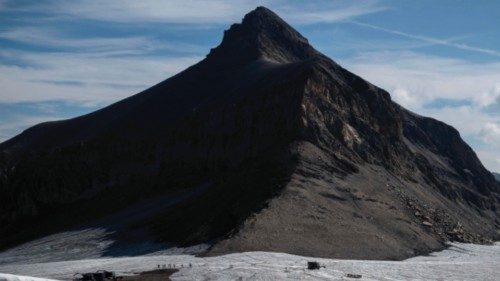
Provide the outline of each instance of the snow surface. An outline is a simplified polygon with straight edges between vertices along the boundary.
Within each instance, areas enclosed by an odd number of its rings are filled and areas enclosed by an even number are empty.
[[[61,232],[28,242],[2,252],[0,252],[0,267],[5,264],[13,264],[44,263],[60,261],[92,259],[96,259],[111,255],[106,254],[108,250],[116,241],[109,238],[110,230],[100,227],[92,228],[90,227],[72,231]],[[208,248],[209,244],[202,244],[185,248],[179,248],[175,247],[165,248],[165,245],[156,244],[151,242],[146,242],[133,245],[134,249],[128,251],[128,255],[126,253],[114,256],[144,256],[148,254],[137,255],[132,253],[149,252],[154,255],[195,254],[202,252]]]
[[[17,275],[7,274],[0,273],[0,281],[52,281],[53,279],[40,278],[34,277]]]
[[[402,261],[377,261],[322,259],[278,253],[262,252],[248,252],[215,257],[199,258],[192,255],[155,255],[131,257],[102,258],[55,262],[23,264],[17,263],[0,265],[0,272],[35,276],[45,278],[63,279],[70,280],[76,272],[91,272],[101,269],[117,271],[117,273],[128,275],[161,267],[171,265],[181,269],[170,278],[174,280],[283,280],[287,279],[314,280],[355,280],[345,276],[349,273],[362,275],[362,280],[500,280],[500,243],[490,246],[469,244],[453,243],[448,249],[425,256],[421,256]],[[317,261],[326,267],[319,270],[309,270],[305,269],[307,261]]]
[[[163,243],[159,243],[147,235],[144,226],[140,227],[143,222],[163,212],[168,207],[200,194],[211,185],[203,184],[191,189],[173,193],[168,193],[142,201],[118,212],[68,231],[54,233],[17,246],[0,253],[0,264],[23,263],[40,263],[60,261],[88,259],[100,258],[104,256],[141,256],[152,253],[158,253],[165,250],[170,254],[194,254],[207,248],[207,244],[203,249],[189,248],[179,249]],[[125,237],[127,241],[120,241],[120,237]]]

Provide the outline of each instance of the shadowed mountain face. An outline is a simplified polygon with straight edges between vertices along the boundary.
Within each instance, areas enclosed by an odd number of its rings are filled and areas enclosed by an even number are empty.
[[[73,119],[37,125],[0,145],[0,225],[0,246],[6,247],[34,237],[17,235],[21,232],[34,236],[76,225],[119,210],[144,198],[201,185],[208,186],[200,194],[168,207],[133,227],[147,229],[151,235],[162,241],[183,245],[215,241],[206,254],[219,254],[252,250],[277,251],[303,255],[342,258],[399,259],[442,248],[446,240],[482,243],[498,238],[500,185],[482,165],[470,147],[464,143],[455,129],[439,121],[414,114],[391,101],[388,93],[346,70],[314,49],[304,37],[268,9],[260,7],[245,16],[241,24],[235,24],[225,32],[222,43],[197,64],[145,91],[90,114]]]

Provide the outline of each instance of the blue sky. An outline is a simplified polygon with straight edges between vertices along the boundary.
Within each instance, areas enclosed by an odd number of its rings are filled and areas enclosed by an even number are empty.
[[[55,0],[40,1],[0,0],[0,141],[6,140],[30,126],[43,121],[73,117],[90,112],[133,94],[167,78],[203,58],[209,50],[220,42],[223,32],[232,23],[241,21],[244,14],[261,4],[270,8],[300,31],[318,49],[348,69],[390,92],[394,100],[417,113],[436,118],[454,126],[474,149],[485,166],[491,170],[500,172],[500,1],[461,0],[421,1],[292,1],[278,0],[272,1],[188,0],[152,1],[118,0],[114,1],[80,0],[67,1]]]

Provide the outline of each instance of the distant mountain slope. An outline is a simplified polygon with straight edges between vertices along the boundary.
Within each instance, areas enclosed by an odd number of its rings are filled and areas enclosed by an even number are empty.
[[[494,173],[492,173],[496,180],[499,181],[500,181],[500,174],[498,173],[492,172]]]
[[[303,36],[268,9],[259,7],[225,32],[222,43],[197,64],[143,92],[88,115],[68,120],[37,125],[0,145],[0,197],[5,199],[0,208],[0,245],[5,247],[30,238],[8,233],[41,234],[45,231],[60,229],[119,210],[139,199],[203,184],[209,187],[200,195],[165,209],[163,215],[156,215],[130,227],[148,230],[161,241],[187,245],[210,241],[216,242],[206,254],[218,254],[254,250],[277,251],[311,256],[380,259],[399,259],[442,248],[445,241],[486,242],[498,237],[499,195],[500,185],[484,167],[455,129],[439,121],[412,113],[391,101],[388,93],[346,70],[314,49]]]

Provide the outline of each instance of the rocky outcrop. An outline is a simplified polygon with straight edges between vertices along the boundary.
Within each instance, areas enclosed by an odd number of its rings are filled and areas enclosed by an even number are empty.
[[[0,208],[0,224],[7,226],[0,231],[1,246],[11,245],[29,237],[12,237],[7,234],[31,228],[36,224],[58,229],[114,211],[141,198],[207,183],[211,186],[201,195],[171,207],[144,223],[158,239],[183,245],[211,241],[215,243],[207,255],[252,250],[278,251],[304,255],[345,258],[398,259],[442,248],[445,241],[486,242],[497,237],[499,192],[500,186],[483,166],[455,129],[441,122],[414,114],[394,103],[388,93],[346,70],[311,47],[303,36],[266,8],[259,7],[225,32],[222,43],[211,51],[203,61],[143,92],[88,115],[69,120],[41,124],[0,145],[1,157],[0,197],[9,199]],[[90,203],[96,200],[113,200],[112,208]]]

